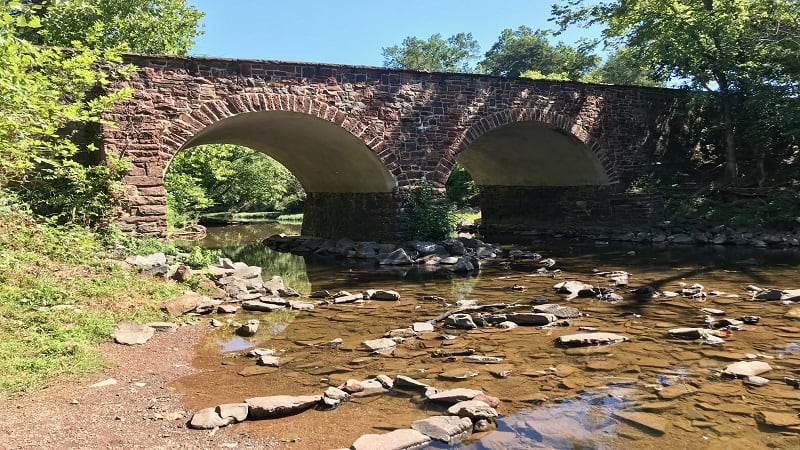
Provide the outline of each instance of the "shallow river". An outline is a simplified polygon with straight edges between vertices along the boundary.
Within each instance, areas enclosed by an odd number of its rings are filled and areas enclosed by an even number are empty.
[[[374,266],[280,254],[260,246],[258,241],[276,232],[297,233],[295,228],[274,229],[272,225],[235,225],[212,230],[202,246],[222,249],[232,259],[263,267],[264,278],[279,274],[287,285],[306,295],[317,290],[360,292],[367,289],[392,289],[402,294],[399,302],[368,302],[362,305],[317,306],[313,312],[251,316],[263,322],[256,337],[245,339],[235,337],[230,328],[209,333],[202,344],[195,365],[204,371],[178,381],[176,387],[192,410],[267,395],[312,395],[352,378],[361,380],[378,375],[406,375],[442,389],[460,387],[479,389],[500,399],[498,426],[457,445],[431,444],[428,448],[511,449],[777,448],[800,449],[800,391],[784,382],[784,377],[800,378],[800,322],[785,315],[793,307],[776,302],[753,302],[746,286],[800,289],[800,252],[735,248],[615,246],[564,240],[528,242],[522,247],[555,259],[561,272],[556,278],[536,276],[534,263],[489,262],[477,276],[465,277],[403,269],[377,270]],[[390,356],[371,355],[360,343],[452,310],[458,300],[476,300],[480,303],[529,303],[542,296],[552,303],[566,302],[552,287],[560,281],[578,280],[598,286],[608,286],[608,280],[593,275],[593,271],[623,270],[631,273],[630,288],[650,285],[661,291],[680,291],[683,285],[702,284],[711,295],[704,300],[660,297],[638,302],[626,289],[618,291],[626,300],[615,304],[581,297],[568,302],[585,314],[567,327],[463,330],[443,329],[405,340]],[[388,395],[357,398],[332,411],[308,411],[292,417],[233,425],[247,432],[284,441],[290,449],[347,448],[361,435],[409,427],[411,422],[445,410],[412,392],[393,391]],[[667,329],[704,326],[703,307],[725,310],[725,317],[760,316],[759,324],[742,326],[718,345],[668,338]],[[559,336],[577,333],[580,326],[629,336],[630,341],[609,346],[564,349],[554,343]],[[762,375],[771,382],[756,387],[736,379],[722,379],[718,373],[729,364],[749,358],[766,361],[773,369]],[[253,346],[278,349],[282,364],[280,368],[261,368],[242,354]],[[473,349],[475,354],[502,357],[500,364],[469,364],[461,358],[440,358],[436,353]],[[475,375],[459,381],[445,377],[455,371]],[[431,295],[444,298],[447,303],[422,300]],[[525,291],[508,290],[511,285],[524,285]],[[344,341],[340,347],[329,344],[338,337]],[[241,322],[252,317],[240,313],[235,319]],[[441,339],[443,334],[456,335],[456,339]]]

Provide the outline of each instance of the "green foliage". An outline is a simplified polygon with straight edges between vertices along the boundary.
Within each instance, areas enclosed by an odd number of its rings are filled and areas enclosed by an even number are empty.
[[[183,263],[195,269],[199,269],[207,267],[210,264],[215,264],[221,255],[221,251],[212,249],[205,249],[199,246],[196,246],[191,249],[189,253],[184,256],[178,258],[179,262]]]
[[[204,145],[183,150],[175,156],[165,177],[165,185],[167,189],[168,219],[171,226],[177,227],[190,223],[195,223],[201,213],[209,211],[225,211],[229,212],[285,210],[296,209],[305,198],[305,193],[296,178],[284,167],[268,156],[247,148],[233,145]]]
[[[452,208],[444,194],[434,189],[428,180],[422,179],[411,191],[409,197],[409,222],[411,231],[419,237],[424,239],[439,240],[447,238],[454,228],[455,219]]]
[[[581,81],[607,84],[624,85],[632,85],[656,87],[663,87],[663,83],[657,79],[645,62],[636,56],[630,49],[624,48],[619,48],[606,59],[604,63],[586,75]]]
[[[553,14],[563,29],[571,25],[604,25],[603,36],[607,44],[625,46],[644,67],[653,67],[657,78],[681,83],[696,89],[704,89],[715,94],[720,115],[720,127],[723,133],[722,151],[725,161],[724,178],[730,183],[739,176],[738,160],[742,152],[737,127],[740,97],[751,98],[763,92],[759,87],[783,88],[789,98],[796,96],[800,79],[800,66],[797,56],[800,45],[800,2],[781,0],[685,0],[674,1],[648,0],[633,2],[621,0],[596,3],[583,0],[573,0],[564,5],[553,5]]]
[[[546,76],[553,74],[565,74],[566,79],[575,81],[579,79],[597,64],[598,58],[589,52],[590,48],[582,44],[577,47],[573,47],[560,42],[554,46],[549,41],[550,32],[542,30],[535,31],[528,27],[522,26],[516,30],[504,29],[497,41],[485,55],[485,59],[480,64],[481,69],[490,74],[517,77],[526,72],[533,71]]]
[[[204,14],[195,7],[187,6],[186,0],[59,0],[48,2],[40,13],[43,25],[38,31],[25,33],[25,37],[35,44],[60,47],[72,47],[77,40],[83,42],[94,48],[107,49],[123,45],[131,51],[140,53],[186,55],[194,43],[194,39],[201,34],[200,21]]]
[[[445,185],[447,198],[456,208],[461,208],[467,206],[475,206],[477,202],[479,193],[479,189],[472,178],[463,166],[456,162]]]
[[[480,48],[477,42],[470,33],[459,33],[444,40],[440,34],[435,34],[425,40],[412,36],[407,37],[403,40],[402,44],[383,48],[384,65],[389,68],[420,70],[434,72],[462,72],[466,73],[475,71],[472,62],[478,57]]]
[[[102,236],[73,225],[57,225],[37,222],[28,210],[17,200],[3,193],[0,197],[0,251],[3,255],[0,265],[0,397],[33,390],[56,378],[98,369],[104,365],[97,344],[107,341],[116,323],[121,320],[162,320],[166,317],[156,308],[161,301],[179,294],[182,288],[173,282],[147,279],[120,269],[106,260],[115,243],[109,234]]]

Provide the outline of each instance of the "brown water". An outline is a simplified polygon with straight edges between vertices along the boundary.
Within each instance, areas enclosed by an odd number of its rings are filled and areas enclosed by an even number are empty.
[[[206,247],[221,247],[233,258],[264,267],[264,276],[281,275],[288,285],[305,294],[319,289],[357,291],[379,288],[396,290],[402,295],[400,302],[371,302],[361,305],[317,306],[313,312],[300,312],[295,317],[255,315],[263,324],[255,338],[236,338],[230,329],[208,333],[195,364],[205,371],[176,383],[189,408],[196,409],[258,396],[320,394],[327,386],[378,375],[406,375],[442,389],[461,387],[479,389],[502,400],[497,427],[458,445],[431,444],[428,448],[510,449],[549,448],[561,449],[698,448],[800,448],[800,391],[783,382],[783,377],[800,377],[800,324],[785,315],[792,305],[751,301],[745,286],[800,288],[800,253],[736,248],[601,246],[570,241],[528,243],[527,247],[557,260],[562,273],[556,279],[534,275],[535,264],[488,263],[478,276],[464,277],[400,269],[392,271],[335,260],[320,260],[272,252],[259,246],[246,245],[276,232],[261,225],[212,229]],[[593,270],[624,270],[631,273],[631,288],[649,284],[660,290],[680,291],[682,284],[702,283],[708,292],[721,292],[704,300],[659,297],[642,303],[623,290],[624,302],[614,304],[592,299],[576,299],[568,303],[586,314],[566,327],[551,328],[521,327],[508,331],[485,327],[470,331],[436,328],[436,332],[405,340],[390,356],[372,355],[360,347],[363,341],[381,337],[388,331],[431,319],[453,308],[460,299],[489,303],[528,303],[540,296],[553,303],[564,303],[564,297],[551,288],[558,281],[578,280],[604,287],[608,281],[593,275]],[[361,435],[409,427],[412,421],[444,411],[415,393],[397,392],[388,395],[358,398],[332,411],[308,411],[289,418],[238,424],[244,431],[285,441],[291,449],[325,449],[347,447]],[[703,327],[703,307],[725,310],[726,317],[761,316],[760,322],[735,331],[719,346],[667,338],[666,331],[675,327]],[[769,384],[759,387],[720,378],[718,372],[731,362],[745,360],[748,353],[770,364]],[[628,336],[631,341],[610,346],[566,349],[555,344],[556,337],[579,332],[577,327],[591,327]],[[241,354],[251,345],[279,350],[283,366],[265,370]],[[437,351],[451,352],[471,348],[478,354],[504,357],[500,364],[472,364],[435,357]],[[625,420],[615,415],[641,411],[662,420],[663,434]],[[760,424],[755,417],[762,411],[784,413],[798,423],[779,428]],[[441,378],[442,374],[456,370],[472,371],[476,375],[460,382]],[[442,296],[449,305],[422,300],[423,295]],[[524,293],[506,289],[513,284],[526,286]],[[344,341],[340,347],[329,343],[338,337]],[[441,334],[457,335],[453,340],[442,340]],[[224,245],[212,239],[224,233]],[[505,379],[497,373],[511,370]]]

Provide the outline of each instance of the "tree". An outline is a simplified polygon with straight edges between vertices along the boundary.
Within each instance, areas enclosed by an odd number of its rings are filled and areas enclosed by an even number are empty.
[[[402,44],[383,48],[384,65],[389,68],[408,69],[435,72],[474,72],[472,61],[478,58],[480,48],[477,42],[470,33],[459,33],[444,40],[440,34],[435,34],[426,40],[411,36],[405,38]]]
[[[798,31],[800,27],[800,3],[795,0],[643,0],[634,1],[619,0],[587,5],[585,0],[571,0],[564,6],[553,5],[553,15],[563,29],[571,25],[585,25],[600,24],[604,26],[603,37],[607,44],[625,46],[633,52],[636,58],[654,68],[658,76],[715,94],[721,117],[720,124],[723,133],[725,162],[723,181],[732,182],[739,176],[735,103],[738,96],[751,96],[756,90],[749,90],[746,86],[789,86],[797,84]]]
[[[489,74],[496,75],[517,77],[526,72],[540,73],[545,76],[564,73],[569,80],[578,80],[586,73],[597,64],[598,60],[596,56],[589,53],[588,47],[581,45],[576,48],[559,42],[554,47],[549,41],[550,32],[542,30],[535,31],[528,27],[522,26],[516,30],[504,29],[497,41],[485,55],[485,59],[480,63],[480,67]]]
[[[168,218],[170,225],[175,227],[196,222],[201,213],[215,211],[240,212],[283,211],[295,208],[305,200],[305,193],[299,182],[286,168],[270,157],[245,147],[224,144],[198,146],[183,150],[175,156],[164,179],[167,190]]]
[[[44,26],[35,31],[30,30],[23,36],[34,43],[41,45],[64,47],[72,47],[74,41],[79,41],[93,48],[106,49],[115,47],[121,44],[126,45],[128,50],[141,53],[186,55],[194,43],[194,38],[202,34],[199,22],[205,13],[186,5],[186,0],[53,0],[46,2],[39,0],[28,0],[32,3],[43,6],[38,14]]]
[[[656,87],[663,87],[663,83],[658,79],[651,69],[644,64],[632,51],[626,48],[620,48],[613,53],[599,66],[594,70],[585,76],[582,81],[608,84],[623,85],[632,85]]]
[[[117,74],[113,71],[97,70],[95,66],[101,62],[119,62],[118,53],[90,49],[78,43],[69,51],[57,48],[39,47],[17,36],[42,24],[30,6],[12,0],[0,10],[0,88],[0,188],[12,190],[30,203],[35,212],[87,225],[96,225],[107,219],[120,199],[117,182],[126,168],[116,160],[107,166],[88,168],[75,162],[75,157],[83,148],[70,139],[77,133],[76,123],[102,123],[101,113],[131,93],[127,90],[97,94],[96,88],[107,88]]]

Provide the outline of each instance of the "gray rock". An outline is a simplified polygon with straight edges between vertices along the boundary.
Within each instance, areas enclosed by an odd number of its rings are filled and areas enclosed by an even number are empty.
[[[557,316],[553,314],[539,313],[513,313],[505,315],[506,320],[522,326],[542,326],[547,325],[558,320]]]
[[[475,396],[484,394],[483,392],[478,390],[462,388],[458,388],[454,389],[432,393],[426,397],[430,400],[441,403],[450,404],[455,404],[467,400],[472,400]]]
[[[737,378],[745,378],[762,374],[772,370],[771,366],[765,362],[761,361],[740,361],[728,365],[723,371],[723,375],[725,376]]]
[[[167,261],[166,260],[166,256],[163,252],[159,252],[144,256],[138,255],[129,257],[124,260],[128,263],[132,265],[141,267],[155,265],[165,265]]]
[[[562,336],[558,338],[558,342],[566,346],[579,346],[600,345],[604,345],[618,343],[628,341],[629,338],[620,335],[609,333],[600,332],[598,333],[582,333]]]
[[[692,340],[699,339],[703,337],[705,333],[702,328],[690,328],[685,327],[681,328],[677,328],[668,330],[668,335],[675,338]]]
[[[272,295],[278,295],[278,293],[281,289],[285,289],[286,287],[281,277],[277,276],[274,276],[268,281],[263,282],[263,287]]]
[[[286,309],[286,306],[278,305],[257,300],[253,300],[251,301],[247,301],[242,303],[242,309],[247,311],[264,312],[272,312],[280,310]]]
[[[395,301],[400,300],[400,295],[398,292],[391,290],[376,290],[368,297],[372,300]]]
[[[480,420],[482,419],[491,420],[499,416],[495,408],[484,402],[479,400],[465,400],[456,403],[448,408],[447,412],[449,414],[461,417],[467,417],[473,420]]]
[[[782,294],[780,300],[783,301],[789,301],[796,302],[800,301],[800,289],[794,289],[790,290],[786,290],[782,291]]]
[[[381,253],[376,256],[379,265],[409,265],[413,263],[413,260],[407,253],[404,249],[397,249],[390,253]]]
[[[233,275],[234,277],[242,279],[251,279],[260,278],[262,273],[261,267],[255,266],[246,266],[248,267],[243,267],[236,270]]]
[[[296,414],[311,408],[318,404],[322,400],[322,395],[300,396],[276,395],[278,396],[257,397],[246,399],[245,402],[249,408],[248,419],[253,420],[270,419],[288,416]]]
[[[564,294],[568,294],[567,300],[571,300],[578,297],[582,291],[590,291],[594,289],[593,285],[588,284],[578,281],[565,281],[552,286],[559,293]]]
[[[783,291],[776,289],[767,289],[759,292],[753,297],[754,300],[767,301],[771,301],[780,300],[783,296]]]
[[[417,333],[421,333],[432,332],[434,331],[434,325],[428,322],[414,322],[412,325],[412,330]]]
[[[350,294],[352,295],[347,295],[334,298],[334,304],[341,304],[359,302],[363,302],[363,295],[359,294],[360,295]]]
[[[453,272],[458,273],[466,273],[474,271],[479,269],[481,265],[480,260],[472,256],[467,255],[459,257],[456,263],[451,265],[449,269]]]
[[[428,436],[433,439],[444,442],[449,444],[461,441],[470,435],[473,427],[472,420],[467,417],[441,416],[433,416],[425,419],[413,421],[410,427]]]
[[[370,350],[373,351],[382,351],[391,350],[395,348],[397,344],[394,340],[387,338],[379,338],[381,339],[369,340],[362,343]]]
[[[176,332],[180,326],[178,324],[170,322],[151,322],[146,325],[160,332]]]
[[[473,329],[477,328],[477,326],[469,314],[461,313],[457,313],[449,316],[445,319],[445,325],[460,329]]]
[[[155,332],[154,328],[144,325],[129,321],[122,321],[117,325],[114,334],[112,335],[116,343],[127,345],[131,345],[144,344],[153,336]]]
[[[153,264],[155,265],[146,266],[141,269],[141,273],[145,275],[153,276],[158,277],[168,277],[170,273],[171,269],[169,265],[163,264]]]
[[[381,374],[375,377],[375,378],[385,389],[389,390],[393,388],[394,382],[390,377],[384,374]]]
[[[486,356],[484,355],[469,355],[464,357],[464,362],[472,363],[491,364],[502,362],[505,359],[501,357]]]
[[[520,326],[513,322],[509,321],[504,321],[499,323],[496,326],[499,328],[505,329],[507,330],[511,330]]]
[[[577,318],[582,316],[581,312],[577,308],[555,304],[549,303],[547,304],[537,305],[533,307],[534,312],[541,313],[545,313],[554,315],[560,319]]]
[[[300,297],[300,294],[295,290],[289,287],[285,287],[287,288],[279,289],[277,293],[279,297],[283,298],[292,297]]]
[[[394,382],[394,387],[399,389],[414,390],[425,390],[431,386],[426,384],[412,378],[402,375],[397,375]]]
[[[217,300],[205,297],[201,303],[194,308],[193,312],[199,314],[208,314],[214,312],[222,302],[221,300]]]
[[[298,301],[289,301],[289,307],[294,310],[303,311],[310,311],[314,310],[314,305],[313,303]]]
[[[340,389],[333,386],[330,386],[325,390],[324,395],[325,397],[341,401],[346,401],[351,397],[350,394]]]
[[[222,304],[217,306],[217,313],[226,314],[234,314],[241,308],[239,305],[227,304]]]
[[[204,302],[207,298],[199,294],[192,292],[185,292],[185,293],[166,302],[161,308],[165,310],[172,316],[176,317],[191,311]]]
[[[278,357],[271,355],[263,355],[257,358],[257,364],[261,366],[272,367],[280,367],[280,361]]]
[[[247,419],[249,411],[249,406],[245,403],[234,403],[232,404],[223,404],[219,405],[216,409],[219,416],[223,419],[231,418],[235,422],[241,422]]]
[[[255,335],[259,327],[260,321],[256,319],[250,319],[244,324],[240,326],[236,329],[236,335],[247,337]]]
[[[192,416],[188,426],[195,429],[211,429],[219,427],[223,427],[233,423],[236,420],[232,417],[221,417],[216,407],[211,407],[209,408],[205,408],[198,411]]]
[[[418,448],[431,441],[432,439],[416,430],[408,429],[399,429],[383,434],[365,434],[358,438],[351,446],[349,450],[404,450]]]

